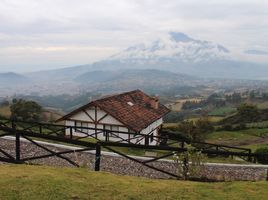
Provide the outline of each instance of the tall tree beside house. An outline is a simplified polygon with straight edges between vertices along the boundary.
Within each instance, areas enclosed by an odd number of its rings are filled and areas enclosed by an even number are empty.
[[[11,113],[11,119],[14,119],[26,121],[39,121],[41,116],[42,108],[39,104],[33,101],[27,101],[22,99],[16,100],[18,99],[13,99],[12,104],[10,107]]]

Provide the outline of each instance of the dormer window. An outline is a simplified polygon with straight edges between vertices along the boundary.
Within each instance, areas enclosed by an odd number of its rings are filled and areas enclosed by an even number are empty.
[[[135,105],[131,102],[127,102],[128,105],[132,106]]]

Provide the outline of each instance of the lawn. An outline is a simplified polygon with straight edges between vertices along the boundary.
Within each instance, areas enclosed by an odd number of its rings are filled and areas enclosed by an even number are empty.
[[[268,193],[268,182],[233,182],[211,183],[205,183],[185,181],[167,180],[157,180],[135,177],[114,175],[109,173],[99,172],[93,172],[83,168],[79,169],[67,168],[57,168],[41,166],[19,165],[0,165],[0,200],[19,199],[35,200],[50,199],[69,199],[112,200],[121,199],[119,200],[158,199],[188,199],[192,200],[199,199],[215,199],[219,200],[234,199],[245,199],[258,200],[267,199]]]

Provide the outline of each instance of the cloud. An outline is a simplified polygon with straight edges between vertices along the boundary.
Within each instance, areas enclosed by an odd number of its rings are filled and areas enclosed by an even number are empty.
[[[235,52],[241,52],[245,49],[251,49],[257,46],[264,50],[268,45],[267,35],[268,31],[268,2],[261,0],[238,0],[234,1],[218,0],[209,1],[191,0],[81,0],[75,1],[71,0],[0,0],[0,71],[6,66],[10,66],[16,70],[32,70],[57,67],[69,66],[75,63],[82,64],[104,58],[108,54],[140,42],[154,39],[170,31],[177,31],[184,32],[194,38],[214,41],[228,47]],[[93,52],[85,49],[96,47],[104,50]],[[31,63],[30,59],[35,60],[36,54],[42,54],[39,60]],[[53,59],[48,49],[55,49]],[[17,61],[13,60],[14,55],[21,57]],[[65,50],[74,47],[74,51]],[[22,52],[18,49],[26,47]]]
[[[247,50],[243,52],[247,54],[258,55],[268,55],[268,51],[256,50]]]

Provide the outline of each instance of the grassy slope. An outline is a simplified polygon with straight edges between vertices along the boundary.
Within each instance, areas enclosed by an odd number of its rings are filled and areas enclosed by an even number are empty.
[[[215,183],[202,183],[185,181],[167,180],[154,180],[143,178],[115,175],[108,173],[97,172],[92,172],[86,169],[56,168],[40,166],[14,165],[2,165],[0,168],[0,199],[71,199],[102,199],[107,200],[118,199],[122,200],[127,199],[131,200],[138,199],[215,199],[221,200],[222,199],[267,199],[268,193],[268,182],[237,182]]]
[[[47,119],[49,121],[55,121],[55,120],[60,118],[61,116],[62,118],[62,114],[55,111],[45,110],[42,113],[42,117]],[[9,118],[11,115],[10,107],[8,106],[0,106],[0,116],[5,116],[3,117]]]
[[[268,128],[259,129],[257,128],[251,128],[253,129],[249,129],[237,131],[220,131],[211,133],[208,137],[207,142],[223,144],[234,146],[238,146],[243,147],[250,148],[254,151],[255,149],[260,147],[267,146],[268,142]]]
[[[8,116],[9,118],[11,114],[9,106],[0,106],[0,115],[8,118]]]
[[[220,116],[218,115],[225,116],[229,114],[231,114],[235,112],[236,112],[236,108],[232,107],[220,107],[222,108],[217,108],[207,114],[213,116],[213,115]]]

